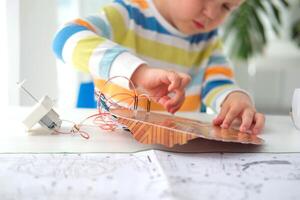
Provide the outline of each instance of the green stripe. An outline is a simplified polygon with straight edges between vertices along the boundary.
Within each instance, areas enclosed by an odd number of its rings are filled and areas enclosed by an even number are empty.
[[[221,43],[219,39],[211,45],[207,46],[204,51],[190,52],[183,49],[161,43],[138,36],[135,32],[126,28],[125,22],[123,17],[121,13],[119,13],[117,9],[111,6],[104,9],[112,27],[112,31],[114,36],[114,41],[121,45],[135,50],[137,54],[149,57],[171,63],[187,67],[191,67],[198,66],[206,59],[211,56],[212,52],[217,48],[221,48]]]
[[[215,109],[217,108],[213,108],[213,101],[217,99],[215,98],[221,93],[228,89],[229,89],[233,88],[232,89],[236,88],[236,86],[231,84],[225,84],[227,85],[223,85],[219,87],[212,89],[207,96],[208,97],[205,97],[204,101],[206,105],[214,109]]]
[[[89,61],[92,54],[96,47],[105,41],[107,39],[102,38],[98,36],[89,36],[79,41],[76,46],[73,52],[72,61],[74,66],[81,71],[85,72],[89,72]]]

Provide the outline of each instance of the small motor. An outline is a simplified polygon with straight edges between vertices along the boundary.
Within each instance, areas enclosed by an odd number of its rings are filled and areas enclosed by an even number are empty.
[[[54,103],[48,96],[44,96],[41,100],[38,101],[23,85],[24,85],[25,81],[20,82],[22,83],[18,83],[18,86],[36,102],[37,102],[35,106],[33,108],[31,112],[23,121],[23,123],[29,131],[36,123],[38,123],[44,127],[52,130],[59,129],[62,123],[62,121],[59,117],[58,113],[53,109]]]

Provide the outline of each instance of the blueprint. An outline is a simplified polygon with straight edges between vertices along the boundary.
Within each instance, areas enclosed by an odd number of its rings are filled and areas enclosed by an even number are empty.
[[[278,199],[293,200],[300,199],[300,153],[289,154],[259,153],[207,153],[187,154],[150,150],[131,154],[125,153],[71,154],[0,154],[0,194],[1,200],[18,199],[58,199],[71,200],[84,199],[119,200],[128,199],[132,200],[137,199],[149,200],[158,199],[167,200],[188,199],[228,199],[233,200],[262,199]]]

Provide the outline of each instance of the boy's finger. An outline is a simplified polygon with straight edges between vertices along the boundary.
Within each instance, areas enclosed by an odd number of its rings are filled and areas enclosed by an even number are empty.
[[[175,90],[175,95],[171,98],[170,99],[166,104],[167,109],[170,109],[168,108],[173,107],[177,105],[178,104],[182,104],[182,103],[184,99],[185,93],[183,91],[179,90]]]
[[[260,113],[256,113],[254,119],[255,117],[255,125],[252,130],[253,133],[255,134],[259,134],[262,130],[264,126],[265,122],[265,117],[264,115]]]
[[[178,104],[179,105],[175,105],[177,106],[172,108],[167,112],[169,112],[173,114],[179,110],[182,104]]]
[[[242,123],[240,127],[240,131],[242,132],[246,132],[251,126],[253,122],[254,118],[255,112],[251,111],[253,110],[247,109],[243,112],[242,119]]]
[[[214,125],[218,125],[218,126],[222,124],[224,119],[225,119],[226,114],[228,111],[229,107],[224,105],[224,107],[223,105],[219,114],[213,121]]]
[[[221,126],[223,128],[229,128],[231,124],[236,117],[238,117],[240,110],[238,107],[233,107],[235,108],[231,108],[228,113],[227,113],[225,118]]]
[[[181,84],[181,79],[177,73],[172,71],[169,71],[167,75],[168,78],[170,82],[170,84],[168,88],[168,90],[169,92],[174,90],[175,89],[180,88]]]
[[[166,96],[164,96],[162,97],[157,99],[157,102],[162,105],[165,106],[166,102],[170,100],[170,97]]]
[[[183,73],[179,73],[179,75],[181,78],[181,88],[185,88],[190,82],[191,81],[191,77],[187,74]]]

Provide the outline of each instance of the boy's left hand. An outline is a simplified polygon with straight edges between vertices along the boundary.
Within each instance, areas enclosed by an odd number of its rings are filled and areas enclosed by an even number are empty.
[[[222,128],[229,128],[235,120],[240,120],[241,122],[239,129],[242,132],[250,131],[255,134],[259,134],[262,130],[264,126],[265,122],[265,117],[262,113],[258,113],[255,108],[249,96],[242,92],[231,92],[228,96],[224,101],[222,105],[221,110],[218,116],[213,121],[214,125],[218,125]]]

